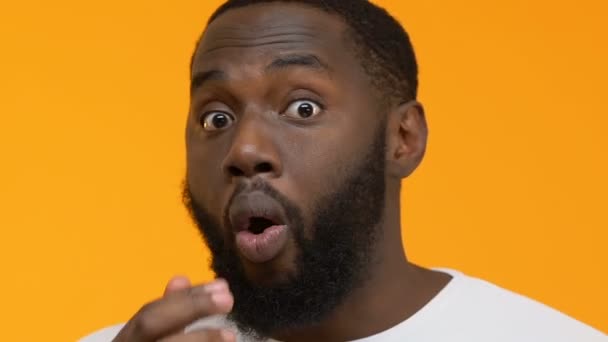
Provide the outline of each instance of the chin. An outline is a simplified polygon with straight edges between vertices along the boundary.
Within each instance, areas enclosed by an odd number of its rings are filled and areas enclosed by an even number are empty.
[[[276,257],[264,263],[255,263],[240,255],[239,257],[243,266],[247,279],[253,284],[262,287],[277,287],[287,283],[296,276],[297,272],[295,258],[296,254],[297,254],[294,248],[286,248]]]

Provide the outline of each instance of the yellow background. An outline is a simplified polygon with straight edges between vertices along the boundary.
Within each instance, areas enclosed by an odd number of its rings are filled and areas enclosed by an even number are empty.
[[[184,121],[188,106],[188,62],[194,43],[211,11],[220,1],[54,1],[3,1],[0,7],[0,193],[2,341],[69,341],[101,327],[128,319],[143,303],[159,295],[171,274],[186,274],[198,281],[211,279],[206,267],[207,253],[181,205],[178,194],[184,170]],[[381,1],[407,26],[417,50],[421,68],[421,100],[425,103],[432,133],[424,166],[406,183],[404,194],[404,234],[410,259],[425,265],[454,267],[537,299],[608,332],[608,231],[607,204],[608,52],[607,2],[600,0],[546,1],[388,1]]]

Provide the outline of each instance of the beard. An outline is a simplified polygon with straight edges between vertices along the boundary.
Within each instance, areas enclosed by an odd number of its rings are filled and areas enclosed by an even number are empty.
[[[211,267],[217,276],[227,280],[234,298],[233,310],[228,316],[243,333],[259,338],[265,338],[277,333],[318,324],[336,309],[352,291],[362,286],[369,277],[369,271],[372,267],[375,246],[380,234],[379,228],[383,215],[386,188],[385,179],[385,125],[380,124],[376,131],[373,141],[363,157],[342,170],[347,170],[341,177],[335,190],[315,201],[310,230],[312,237],[307,239],[302,211],[292,202],[266,183],[258,181],[256,190],[262,191],[282,205],[290,222],[290,226],[297,250],[294,273],[289,276],[287,281],[269,286],[261,286],[254,283],[247,277],[233,239],[227,238],[223,232],[232,230],[224,213],[224,227],[199,203],[194,200],[186,181],[184,187],[184,202],[211,252]],[[237,187],[232,198],[242,190]]]

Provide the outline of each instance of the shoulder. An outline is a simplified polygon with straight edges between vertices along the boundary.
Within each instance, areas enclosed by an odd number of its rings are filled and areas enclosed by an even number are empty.
[[[449,293],[443,298],[445,302],[444,313],[453,319],[445,319],[442,324],[448,329],[462,330],[464,328],[475,335],[491,337],[498,341],[547,341],[562,342],[571,341],[608,342],[608,337],[599,331],[546,305],[483,280],[468,276],[452,270],[443,270],[453,276],[451,287],[447,289]]]

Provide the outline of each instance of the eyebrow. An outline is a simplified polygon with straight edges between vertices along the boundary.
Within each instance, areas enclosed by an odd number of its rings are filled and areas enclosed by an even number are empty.
[[[266,73],[282,70],[292,67],[304,67],[319,72],[329,74],[331,70],[320,58],[312,54],[292,54],[278,57],[271,62],[265,69]],[[220,81],[225,80],[229,77],[224,71],[216,69],[195,73],[192,78],[190,88],[191,93],[201,87],[205,83],[212,81]]]
[[[208,70],[210,71],[199,72],[195,73],[192,78],[190,86],[191,93],[202,86],[205,83],[211,81],[225,80],[227,77],[226,73],[220,70]]]
[[[266,67],[266,72],[277,70],[288,68],[288,67],[299,66],[305,67],[319,71],[329,73],[330,69],[326,64],[321,61],[318,57],[312,54],[292,54],[283,56],[277,58]]]

